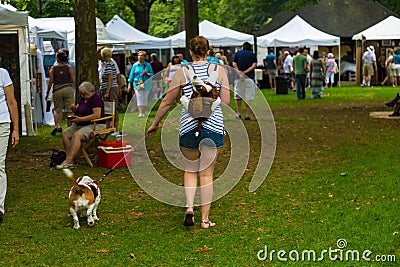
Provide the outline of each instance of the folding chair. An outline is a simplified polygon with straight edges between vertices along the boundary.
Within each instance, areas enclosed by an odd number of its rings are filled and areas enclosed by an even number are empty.
[[[105,141],[109,135],[117,130],[114,125],[115,116],[115,112],[117,112],[115,108],[115,102],[104,102],[104,110],[105,116],[101,118],[93,120],[94,128],[88,140],[83,142],[81,148],[81,153],[86,160],[89,166],[93,167],[92,159],[94,159],[97,155],[97,149],[92,152],[88,150],[95,144],[97,148],[98,142]],[[106,121],[107,128],[103,129],[97,129],[99,122],[103,122]]]

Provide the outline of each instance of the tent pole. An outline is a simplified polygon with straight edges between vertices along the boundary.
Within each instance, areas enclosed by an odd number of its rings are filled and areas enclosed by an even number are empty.
[[[340,42],[339,40],[338,52],[339,50],[338,54],[339,52],[339,68],[340,68],[341,62],[341,53],[340,46]],[[338,85],[340,88],[341,86],[341,80],[340,69],[339,70]]]

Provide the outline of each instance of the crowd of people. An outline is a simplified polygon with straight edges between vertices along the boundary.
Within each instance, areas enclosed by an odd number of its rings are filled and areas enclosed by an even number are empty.
[[[291,50],[279,51],[278,56],[274,54],[274,48],[270,48],[264,62],[265,73],[268,75],[269,85],[272,90],[276,90],[277,83],[276,78],[278,75],[285,78],[288,83],[288,88],[293,91],[296,91],[297,98],[300,100],[305,99],[306,95],[306,89],[310,88],[312,92],[311,95],[312,98],[321,98],[324,88],[332,88],[335,83],[335,76],[339,71],[339,69],[333,53],[327,53],[323,52],[320,54],[318,50],[313,51],[313,56],[309,55],[308,50],[301,47],[293,52]]]

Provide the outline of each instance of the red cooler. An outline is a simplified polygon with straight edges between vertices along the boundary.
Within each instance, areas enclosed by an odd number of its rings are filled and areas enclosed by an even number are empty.
[[[128,141],[118,141],[120,142],[112,141],[107,141],[103,142],[99,142],[99,146],[97,147],[98,155],[98,165],[105,168],[121,167],[126,166],[131,166],[132,162],[132,151],[133,151],[132,147]]]

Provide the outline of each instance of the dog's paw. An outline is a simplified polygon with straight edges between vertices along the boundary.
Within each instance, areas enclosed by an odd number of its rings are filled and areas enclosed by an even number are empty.
[[[93,219],[95,221],[99,221],[99,219],[96,214],[95,216],[94,214]]]
[[[78,224],[74,224],[74,229],[79,229],[80,227],[80,225]]]
[[[93,217],[89,216],[91,217],[88,217],[88,221],[87,221],[89,226],[94,226],[94,221]]]

